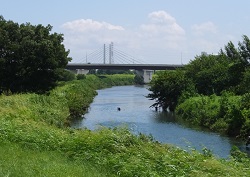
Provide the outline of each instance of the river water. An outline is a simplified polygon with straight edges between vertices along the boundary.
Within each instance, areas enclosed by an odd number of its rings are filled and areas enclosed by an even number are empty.
[[[241,150],[245,151],[245,147],[243,143],[222,135],[205,130],[198,127],[191,127],[182,123],[177,122],[174,115],[170,113],[160,112],[155,111],[153,108],[148,108],[155,102],[145,97],[149,92],[147,86],[119,86],[96,91],[99,92],[90,106],[89,112],[85,114],[83,119],[73,122],[71,126],[74,128],[83,128],[85,127],[91,130],[97,129],[103,126],[106,127],[110,127],[127,126],[134,134],[142,133],[148,135],[152,135],[154,139],[162,143],[172,144],[183,149],[188,150],[194,149],[201,151],[205,147],[213,152],[213,154],[221,158],[226,158],[230,155],[230,151],[233,145],[238,146]],[[120,107],[120,111],[116,108]]]

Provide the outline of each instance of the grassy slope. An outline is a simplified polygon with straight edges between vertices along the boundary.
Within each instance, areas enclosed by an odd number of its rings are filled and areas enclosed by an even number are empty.
[[[200,154],[194,151],[190,153],[177,148],[151,141],[150,138],[143,135],[137,136],[133,135],[125,128],[120,128],[115,130],[105,129],[96,131],[82,130],[75,130],[63,127],[74,106],[74,99],[83,106],[73,110],[74,114],[83,111],[91,99],[95,94],[94,90],[105,86],[119,84],[122,79],[117,76],[106,79],[106,85],[96,77],[92,76],[83,81],[75,81],[64,86],[60,87],[53,91],[50,96],[44,96],[33,94],[7,96],[0,96],[0,176],[119,176],[207,176],[249,176],[249,160],[244,158],[235,160],[227,160],[217,159],[208,153]],[[82,97],[87,99],[86,103]]]

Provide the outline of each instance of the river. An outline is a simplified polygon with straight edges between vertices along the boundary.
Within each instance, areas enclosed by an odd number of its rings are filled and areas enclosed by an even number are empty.
[[[226,158],[230,155],[230,151],[233,145],[238,146],[241,150],[245,151],[246,149],[243,142],[239,142],[231,138],[217,134],[207,130],[202,129],[198,127],[191,127],[185,124],[177,122],[173,114],[164,112],[157,112],[152,108],[148,108],[155,102],[145,97],[149,92],[146,86],[118,86],[97,91],[98,93],[90,107],[89,111],[85,114],[83,119],[73,122],[71,126],[74,128],[81,128],[85,127],[91,130],[97,129],[103,126],[106,127],[110,127],[127,126],[134,134],[142,133],[148,135],[152,135],[154,139],[162,143],[172,144],[183,149],[188,150],[195,149],[201,152],[204,147],[212,151],[213,154],[221,158]],[[120,107],[120,111],[116,108]]]

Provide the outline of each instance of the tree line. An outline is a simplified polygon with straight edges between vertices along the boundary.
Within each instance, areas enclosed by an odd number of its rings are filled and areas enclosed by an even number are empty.
[[[218,55],[208,55],[204,54],[195,57],[195,59],[190,61],[183,69],[175,71],[167,71],[159,72],[155,78],[151,83],[150,93],[148,97],[157,101],[153,106],[159,106],[164,108],[164,110],[168,108],[174,110],[180,98],[182,100],[188,96],[193,96],[197,94],[208,95],[216,94],[217,95],[221,95],[222,91],[229,91],[239,95],[249,92],[250,86],[249,82],[250,80],[250,71],[249,67],[250,55],[250,40],[245,34],[243,37],[243,42],[238,42],[238,47],[237,49],[231,41],[222,49],[220,51]]]
[[[239,135],[241,129],[246,123],[250,122],[250,115],[242,110],[249,110],[250,107],[248,102],[250,97],[245,95],[250,94],[250,70],[249,66],[250,58],[250,39],[245,35],[243,35],[243,40],[239,42],[237,47],[231,41],[221,49],[218,55],[208,55],[204,54],[197,56],[181,69],[174,71],[166,71],[158,72],[151,83],[149,98],[156,101],[151,107],[161,107],[165,110],[175,111],[178,115],[186,115],[188,111],[192,112],[185,103],[189,102],[189,107],[191,103],[190,101],[192,98],[193,112],[198,111],[193,109],[198,107],[197,105],[202,98],[200,109],[205,110],[204,105],[209,105],[204,98],[210,97],[211,99],[217,97],[210,104],[218,105],[218,107],[213,107],[209,108],[207,113],[211,113],[215,108],[217,111],[213,118],[210,117],[205,120],[201,118],[202,113],[198,115],[190,114],[188,118],[186,118],[197,122],[197,116],[200,118],[197,124],[208,126],[210,129],[217,120],[224,120],[225,125],[223,130],[229,133],[229,129],[235,128],[240,131],[231,132],[232,135]],[[239,101],[235,101],[234,104],[230,101],[229,97],[240,98],[246,100],[240,102],[245,104],[240,106],[235,103]],[[224,118],[230,114],[238,118],[234,120]],[[246,135],[250,133],[250,126],[244,130]],[[227,104],[225,104],[225,95],[227,95]],[[241,116],[245,120],[239,120]],[[231,124],[238,125],[229,127]]]

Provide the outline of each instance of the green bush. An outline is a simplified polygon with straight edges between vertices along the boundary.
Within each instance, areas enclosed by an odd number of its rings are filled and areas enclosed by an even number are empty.
[[[77,80],[82,80],[86,78],[86,75],[82,74],[77,74],[76,78],[77,76]]]
[[[225,122],[225,120],[221,118],[220,118],[217,120],[216,121],[212,126],[211,124],[211,130],[215,130],[215,131],[223,133],[227,132],[227,131],[229,128],[229,126],[227,122]]]
[[[194,124],[204,126],[216,131],[224,133],[231,136],[239,136],[245,137],[249,135],[250,131],[250,116],[249,101],[250,97],[248,93],[243,96],[235,96],[229,92],[225,92],[220,96],[216,96],[214,95],[210,96],[206,96],[192,97],[186,100],[182,103],[178,105],[176,111],[177,115],[186,120],[190,121]]]
[[[206,96],[192,97],[188,99],[176,107],[176,114],[184,119],[188,120],[197,125],[208,127],[208,128],[216,122],[219,117],[218,116],[219,108],[218,99],[215,95],[209,96],[211,97]]]
[[[70,71],[63,69],[57,69],[56,72],[57,70],[58,79],[56,80],[61,81],[71,81],[76,79],[76,77],[74,73]]]

